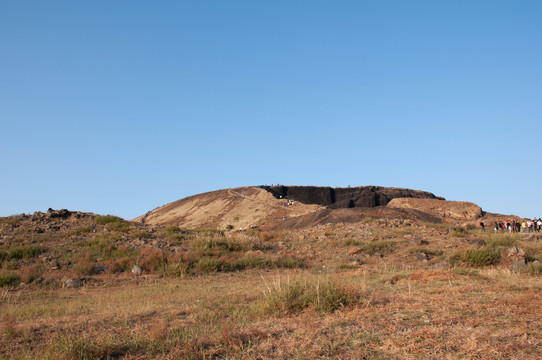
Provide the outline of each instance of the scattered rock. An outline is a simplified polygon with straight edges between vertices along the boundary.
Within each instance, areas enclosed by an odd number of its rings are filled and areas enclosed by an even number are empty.
[[[411,239],[411,243],[417,246],[421,246],[428,245],[429,243],[428,241],[416,236],[415,236]]]
[[[522,269],[526,267],[526,263],[525,260],[517,260],[513,262],[512,267],[513,270],[518,270]]]
[[[416,254],[415,252],[415,256],[417,260],[418,261],[427,261],[428,259],[428,257],[426,253],[421,252],[417,252]]]
[[[434,269],[441,269],[448,268],[450,267],[450,263],[447,261],[444,260],[437,263],[431,265],[431,268]]]
[[[81,284],[82,284],[80,279],[75,278],[73,279],[67,279],[63,281],[63,287],[72,288],[77,288],[81,286]]]
[[[94,273],[97,274],[103,273],[108,271],[109,270],[109,266],[98,266],[98,265],[94,267]]]
[[[523,262],[524,265],[526,262],[525,256],[525,252],[521,249],[517,247],[513,246],[513,247],[507,249],[503,251],[502,255],[501,253],[502,262],[504,266],[509,267],[520,266],[515,264],[519,264],[519,262]]]
[[[131,269],[132,273],[136,276],[140,276],[142,273],[142,268],[137,265],[136,265]]]
[[[350,249],[348,253],[350,255],[354,255],[360,252],[361,250],[362,252],[362,248],[358,247],[354,247],[350,248]]]
[[[485,240],[478,238],[474,238],[476,239],[472,239],[468,240],[468,242],[476,247],[476,248],[480,248],[486,245],[486,244]]]
[[[354,258],[350,259],[349,260],[348,264],[352,266],[358,266],[363,264],[363,262],[359,259],[352,259]]]
[[[532,262],[533,267],[534,266],[538,266],[542,265],[542,262],[538,261],[540,260],[536,260]]]

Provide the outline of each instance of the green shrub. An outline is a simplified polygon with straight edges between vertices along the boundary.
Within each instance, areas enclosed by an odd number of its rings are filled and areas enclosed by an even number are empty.
[[[394,243],[389,241],[379,240],[375,240],[368,242],[362,243],[359,245],[362,249],[362,251],[370,255],[377,253],[383,253],[392,252]]]
[[[182,230],[177,226],[168,226],[165,228],[165,232],[169,234],[172,234],[177,233]]]
[[[541,275],[542,273],[542,264],[538,263],[539,264],[533,264],[535,263],[531,262],[527,264],[523,271],[532,275]]]
[[[479,266],[492,265],[499,263],[501,259],[501,255],[499,249],[487,247],[482,249],[472,249],[460,251],[453,255],[451,258],[452,263],[459,261],[475,266]]]
[[[137,238],[144,239],[146,239],[150,237],[150,234],[144,231],[138,230],[133,230],[132,233],[133,236]]]
[[[79,233],[90,233],[91,229],[90,225],[85,227],[81,227],[76,229],[76,232]]]
[[[6,273],[8,274],[0,274],[0,287],[16,286],[17,285],[21,282],[21,280],[19,276],[15,274],[11,273]]]
[[[259,305],[259,309],[265,313],[278,314],[285,314],[295,312],[310,307],[314,308],[317,312],[331,312],[343,307],[353,304],[359,300],[359,295],[357,291],[340,285],[334,282],[317,279],[315,280],[300,282],[302,281],[288,282],[274,281],[272,286],[268,286],[263,298]]]
[[[131,230],[131,227],[128,223],[124,222],[112,222],[107,225],[110,230],[127,233]]]
[[[121,218],[116,216],[110,215],[105,215],[103,216],[98,216],[95,218],[95,222],[98,224],[104,225],[112,223],[122,223],[126,222]]]
[[[223,272],[238,271],[246,269],[265,269],[288,268],[300,268],[305,266],[304,262],[298,259],[287,257],[274,257],[270,255],[260,254],[246,254],[240,257],[231,254],[219,257],[205,256],[200,258],[194,265],[197,270],[205,272]]]
[[[14,247],[7,249],[9,250],[4,250],[0,251],[0,260],[5,261],[3,260],[20,259],[28,259],[36,257],[43,253],[46,250],[40,246],[20,246],[18,247]]]
[[[248,239],[228,239],[224,237],[212,238],[206,237],[204,238],[199,238],[193,243],[194,249],[198,251],[202,256],[209,255],[213,255],[215,256],[232,252],[246,251],[265,250],[269,247],[258,240],[257,241]]]
[[[487,246],[490,247],[496,248],[500,247],[504,247],[508,248],[509,247],[515,246],[517,245],[517,241],[513,236],[509,235],[496,234],[489,237],[486,241]]]

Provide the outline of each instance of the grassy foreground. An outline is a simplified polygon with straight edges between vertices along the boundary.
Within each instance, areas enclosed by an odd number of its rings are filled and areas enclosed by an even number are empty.
[[[418,223],[406,220],[365,219],[362,223],[320,226],[284,232],[189,230],[174,227],[153,228],[136,225],[115,217],[79,214],[63,219],[54,213],[0,218],[0,358],[19,359],[536,359],[542,358],[542,321],[538,313],[542,307],[542,234],[481,233],[477,230],[442,224]],[[143,276],[134,276],[130,271],[136,262],[142,268]],[[77,280],[76,287],[69,287],[67,279]]]
[[[141,359],[150,358],[175,359],[179,358],[196,359],[221,358],[226,359],[282,358],[453,359],[536,359],[542,356],[542,324],[539,313],[542,303],[542,283],[539,277],[526,276],[506,270],[490,269],[458,270],[401,270],[388,268],[370,272],[355,270],[339,272],[332,275],[301,270],[285,270],[278,272],[251,271],[242,273],[220,274],[184,279],[159,278],[144,280],[126,279],[125,283],[111,286],[71,289],[1,291],[0,297],[2,318],[0,354],[6,358],[84,359],[109,358]]]

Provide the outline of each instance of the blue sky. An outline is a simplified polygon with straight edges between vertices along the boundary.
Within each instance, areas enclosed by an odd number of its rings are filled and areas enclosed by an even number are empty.
[[[379,185],[427,190],[448,199],[475,202],[487,211],[531,217],[542,216],[541,168],[542,84],[542,1],[211,1],[0,1],[0,216],[60,208],[114,214],[130,219],[156,207],[192,194],[230,187],[267,184],[341,186]]]

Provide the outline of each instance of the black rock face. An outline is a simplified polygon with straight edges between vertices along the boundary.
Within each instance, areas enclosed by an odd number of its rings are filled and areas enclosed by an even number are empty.
[[[308,204],[315,204],[325,206],[329,208],[345,208],[386,206],[392,199],[405,197],[410,198],[435,199],[445,200],[441,197],[438,197],[431,193],[422,191],[408,189],[373,186],[352,187],[346,188],[339,188],[308,186],[262,186],[260,187],[270,192],[277,198],[283,198]]]

